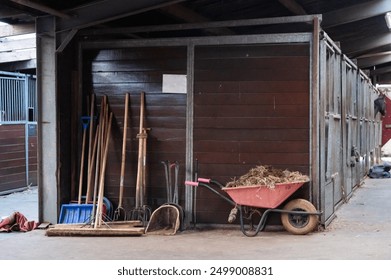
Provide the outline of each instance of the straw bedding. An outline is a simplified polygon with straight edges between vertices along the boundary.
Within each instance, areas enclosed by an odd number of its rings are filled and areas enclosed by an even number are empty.
[[[298,182],[309,181],[309,177],[297,171],[293,171],[277,169],[267,165],[263,166],[261,165],[251,169],[248,173],[247,173],[236,179],[235,177],[232,181],[227,183],[226,187],[252,186],[255,185],[263,185],[272,188],[277,184],[282,183],[287,183]]]

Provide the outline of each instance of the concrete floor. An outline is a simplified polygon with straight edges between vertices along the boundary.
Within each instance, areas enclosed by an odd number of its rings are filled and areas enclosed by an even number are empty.
[[[144,235],[140,237],[49,237],[45,235],[45,230],[36,230],[25,233],[18,232],[8,233],[0,233],[1,254],[0,259],[7,260],[161,260],[201,260],[205,259],[216,260],[240,259],[245,260],[374,260],[391,260],[391,254],[391,205],[389,201],[391,197],[391,179],[367,179],[363,185],[356,190],[347,204],[343,204],[336,212],[337,216],[326,230],[319,231],[303,236],[292,235],[284,231],[264,231],[252,238],[244,236],[238,227],[221,229],[201,229],[184,231],[172,236]],[[37,220],[37,191],[35,187],[23,192],[0,197],[0,217],[5,216],[16,210],[22,213],[30,220]]]

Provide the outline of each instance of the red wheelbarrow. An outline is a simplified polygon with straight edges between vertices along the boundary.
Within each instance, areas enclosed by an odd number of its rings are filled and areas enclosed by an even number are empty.
[[[269,214],[273,212],[281,214],[281,221],[283,226],[288,232],[298,235],[304,235],[314,230],[318,225],[320,212],[318,212],[312,203],[304,199],[295,199],[290,201],[281,209],[277,208],[284,202],[297,190],[306,182],[296,182],[276,184],[272,187],[260,185],[252,186],[226,187],[217,181],[211,179],[199,178],[197,182],[189,181],[184,182],[186,185],[196,187],[201,186],[206,188],[234,206],[229,216],[228,220],[230,223],[234,221],[238,212],[240,213],[240,225],[242,233],[247,236],[252,237],[256,235],[265,228],[267,218]],[[229,195],[229,197],[225,196],[216,190],[214,187],[218,187]],[[257,220],[257,216],[259,220],[257,226],[253,223]]]

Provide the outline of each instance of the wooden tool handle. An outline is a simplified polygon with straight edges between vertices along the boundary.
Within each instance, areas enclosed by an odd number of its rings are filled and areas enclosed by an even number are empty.
[[[125,107],[124,120],[123,137],[122,150],[121,169],[120,181],[120,185],[119,202],[118,207],[122,207],[123,194],[124,188],[124,175],[125,171],[126,151],[126,145],[127,131],[128,111],[129,98],[129,94],[125,94]]]

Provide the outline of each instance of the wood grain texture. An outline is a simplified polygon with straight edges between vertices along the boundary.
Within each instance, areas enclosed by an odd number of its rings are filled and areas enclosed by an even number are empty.
[[[36,136],[29,136],[29,144],[28,142],[29,153],[28,157],[29,163],[29,182],[26,182],[26,167],[25,124],[18,124],[16,125],[0,125],[0,132],[0,191],[7,191],[25,187],[30,184],[36,185],[37,183],[36,168],[37,164],[36,145],[37,141]]]
[[[224,184],[244,174],[257,165],[272,165],[277,168],[299,170],[307,174],[309,170],[309,71],[308,46],[261,46],[201,47],[195,55],[194,113],[194,155],[199,163],[199,176],[213,178]],[[220,198],[206,190],[200,190],[197,199],[197,221],[208,223],[226,222],[231,206]]]

